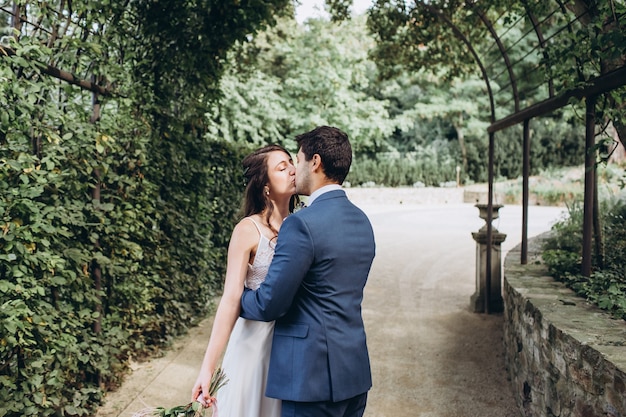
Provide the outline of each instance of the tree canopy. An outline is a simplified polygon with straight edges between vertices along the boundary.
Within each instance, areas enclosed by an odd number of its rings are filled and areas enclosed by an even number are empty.
[[[558,2],[523,2],[504,0],[484,2],[462,1],[416,1],[410,7],[405,1],[377,0],[370,12],[369,27],[376,36],[377,44],[373,56],[381,65],[383,77],[391,75],[399,68],[434,70],[449,78],[471,73],[481,76],[495,96],[493,118],[500,118],[559,93],[585,84],[594,78],[624,66],[626,59],[625,19],[626,5],[618,2],[574,0],[565,4]],[[600,109],[606,118],[614,123],[623,141],[625,137],[623,93],[606,94],[605,105]]]

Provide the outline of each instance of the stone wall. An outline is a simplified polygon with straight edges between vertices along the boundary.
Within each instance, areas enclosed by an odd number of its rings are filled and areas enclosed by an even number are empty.
[[[504,264],[503,296],[505,308],[504,315],[504,337],[506,361],[515,396],[524,416],[626,417],[626,321],[612,318],[604,312],[591,305],[548,275],[547,268],[541,264],[541,243],[546,234],[529,240],[528,265],[520,265],[520,246],[508,252]]]

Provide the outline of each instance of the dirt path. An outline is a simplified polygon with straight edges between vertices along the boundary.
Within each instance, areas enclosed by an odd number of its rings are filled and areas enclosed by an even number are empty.
[[[483,225],[473,205],[460,203],[420,205],[401,203],[389,198],[386,204],[370,200],[355,201],[369,216],[375,229],[377,253],[366,289],[363,309],[373,370],[374,386],[370,393],[365,417],[403,417],[408,416],[431,417],[519,417],[504,365],[501,315],[474,314],[469,311],[469,300],[475,289],[475,244],[470,235]],[[127,379],[120,391],[110,394],[98,417],[129,416],[147,405],[171,406],[186,403],[210,332],[210,318],[181,341],[164,357],[139,366]],[[519,243],[521,231],[521,206],[503,207],[494,226],[508,235],[503,247],[503,253]],[[560,216],[562,209],[547,207],[531,207],[529,232],[532,236],[548,229],[551,223]]]
[[[502,315],[473,314],[469,310],[469,300],[475,289],[475,244],[470,233],[483,226],[473,205],[435,205],[415,207],[379,207],[377,211],[370,207],[368,211],[375,229],[378,250],[367,287],[364,311],[375,380],[365,416],[446,416],[519,417],[504,365],[502,338]]]

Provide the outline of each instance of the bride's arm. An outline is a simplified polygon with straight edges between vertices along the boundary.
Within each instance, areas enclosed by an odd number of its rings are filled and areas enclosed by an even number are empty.
[[[228,249],[227,266],[224,290],[215,315],[210,337],[198,377],[191,393],[191,401],[195,401],[202,392],[205,401],[209,400],[208,389],[212,375],[216,368],[225,349],[231,333],[240,312],[240,301],[251,253],[258,243],[258,232],[252,222],[243,221],[236,225],[233,231]]]

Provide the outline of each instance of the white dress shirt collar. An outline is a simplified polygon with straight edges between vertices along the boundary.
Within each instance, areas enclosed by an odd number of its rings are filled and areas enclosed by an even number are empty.
[[[331,184],[329,185],[323,186],[318,189],[312,193],[309,197],[307,201],[307,206],[311,205],[315,199],[324,193],[331,191],[337,190],[341,190],[342,189],[341,185],[337,184]]]

